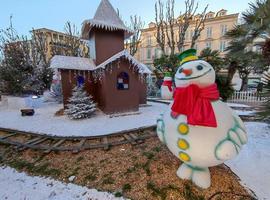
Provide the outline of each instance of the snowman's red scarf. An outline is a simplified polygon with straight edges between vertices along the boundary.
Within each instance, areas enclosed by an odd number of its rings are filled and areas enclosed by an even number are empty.
[[[211,127],[217,127],[217,124],[215,115],[210,101],[219,100],[219,92],[216,84],[213,84],[204,88],[200,88],[196,85],[191,85],[187,87],[183,88],[176,88],[174,92],[174,102],[171,109],[174,113],[187,115],[188,124],[193,125],[197,125]]]
[[[170,92],[174,91],[172,89],[172,81],[164,81],[162,85],[163,86],[167,86],[168,87]]]

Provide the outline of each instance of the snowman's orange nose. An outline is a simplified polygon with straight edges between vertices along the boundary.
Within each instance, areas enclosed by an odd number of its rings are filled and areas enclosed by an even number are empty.
[[[192,69],[183,69],[182,71],[186,76],[190,76],[192,73]]]

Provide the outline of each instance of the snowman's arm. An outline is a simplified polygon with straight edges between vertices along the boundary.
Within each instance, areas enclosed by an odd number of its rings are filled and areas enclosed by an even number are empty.
[[[246,144],[248,142],[247,133],[245,126],[243,122],[239,116],[233,111],[232,112],[235,124],[234,128],[233,128],[235,133],[236,132],[239,139],[242,145]]]
[[[221,160],[225,161],[234,158],[239,152],[243,145],[247,143],[247,136],[245,127],[241,119],[233,112],[234,113],[233,118],[234,116],[234,127],[232,127],[229,131],[228,129],[227,137],[223,140],[218,143],[215,150],[215,155],[218,160]]]
[[[165,124],[163,118],[163,114],[160,114],[160,115],[157,120],[157,133],[158,137],[162,143],[166,143],[165,138]]]

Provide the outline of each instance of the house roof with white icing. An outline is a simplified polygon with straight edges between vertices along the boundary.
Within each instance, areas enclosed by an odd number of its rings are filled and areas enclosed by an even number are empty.
[[[100,69],[106,69],[107,66],[118,59],[123,57],[125,58],[131,63],[138,68],[140,74],[150,74],[152,73],[147,66],[143,64],[138,61],[132,56],[131,56],[127,50],[124,50],[116,54],[102,63],[100,65],[96,66],[93,60],[88,58],[75,57],[65,56],[61,56],[57,55],[52,58],[50,67],[54,69],[64,69],[77,70],[81,70],[94,71]]]
[[[143,64],[138,61],[132,56],[131,56],[127,50],[124,50],[116,54],[107,60],[102,63],[98,66],[97,65],[97,69],[100,68],[105,69],[106,67],[107,66],[114,61],[122,57],[126,58],[130,62],[134,65],[138,67],[139,71],[139,73],[146,74],[150,74],[152,73],[147,66]]]
[[[82,38],[87,39],[88,36],[91,29],[95,27],[100,28],[111,31],[117,30],[121,30],[125,31],[126,37],[130,36],[134,33],[128,28],[127,28],[116,12],[111,4],[108,0],[102,0],[95,14],[94,18],[89,20],[85,20],[83,23],[82,30]]]
[[[87,58],[77,57],[66,56],[56,55],[51,60],[51,62],[50,67],[54,69],[63,69],[82,70],[95,70],[96,66],[92,59]]]

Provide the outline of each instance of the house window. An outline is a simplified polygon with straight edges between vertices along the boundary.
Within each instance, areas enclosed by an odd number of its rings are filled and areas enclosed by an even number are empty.
[[[160,58],[162,54],[162,52],[160,48],[156,48],[155,51],[155,59]]]
[[[151,46],[151,42],[152,44],[151,40],[151,36],[148,36],[147,39],[147,45],[150,46]]]
[[[211,38],[212,36],[212,27],[207,27],[207,38]]]
[[[77,78],[77,85],[78,87],[82,87],[84,85],[85,81],[84,77],[80,75],[78,75]]]
[[[147,50],[147,59],[151,59],[151,49],[149,47]]]
[[[120,72],[122,73],[118,74],[117,79],[117,89],[120,90],[128,90],[129,88],[129,77],[128,73],[124,72]]]
[[[227,33],[228,29],[227,25],[221,25],[221,35],[223,36]]]
[[[206,42],[206,48],[210,48],[211,50],[212,46],[212,43],[210,42]]]
[[[224,52],[226,49],[226,41],[221,41],[220,44],[220,52]]]

